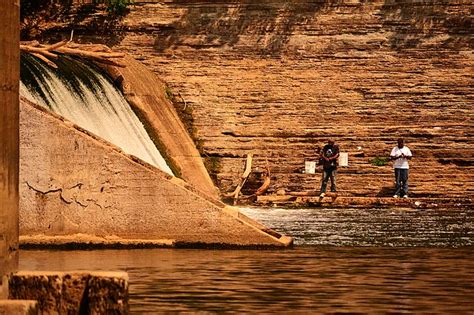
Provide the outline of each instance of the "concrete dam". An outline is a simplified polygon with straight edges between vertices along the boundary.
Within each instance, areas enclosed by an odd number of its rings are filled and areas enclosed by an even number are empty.
[[[48,246],[70,247],[91,246],[107,247],[200,246],[286,246],[291,244],[291,239],[270,230],[243,215],[235,208],[227,206],[219,201],[203,166],[199,165],[200,157],[169,102],[165,102],[163,86],[155,76],[131,58],[127,58],[127,69],[118,74],[131,97],[134,108],[126,101],[127,95],[117,89],[109,75],[102,74],[99,68],[68,57],[62,57],[56,61],[57,69],[52,69],[39,59],[24,55],[21,62],[20,169],[20,241],[23,247]],[[154,114],[154,122],[167,125],[159,130],[168,134],[168,138],[160,136],[151,123],[145,121]],[[146,85],[138,80],[131,80],[130,75],[134,68],[139,75],[155,85]],[[133,88],[134,83],[143,86],[147,92],[143,94]],[[161,108],[161,117],[152,109],[157,102]],[[185,178],[190,170],[194,177]],[[176,178],[178,172],[183,179]],[[171,161],[171,168],[166,161]]]
[[[243,189],[244,194],[251,194],[258,183],[258,177],[268,165],[271,171],[272,181],[267,193],[308,192],[318,190],[319,174],[303,174],[304,163],[315,159],[315,149],[331,137],[349,155],[349,166],[339,170],[338,188],[340,196],[377,200],[391,195],[393,171],[390,164],[376,165],[373,161],[387,156],[397,138],[403,136],[415,155],[410,171],[410,196],[433,203],[449,201],[451,205],[472,205],[472,115],[473,85],[470,73],[473,63],[470,13],[474,6],[468,1],[433,2],[380,0],[369,3],[362,1],[265,1],[257,3],[246,1],[135,1],[127,14],[111,23],[103,7],[81,1],[66,12],[62,19],[27,38],[51,42],[69,37],[71,30],[75,31],[75,41],[85,44],[105,43],[115,51],[127,53],[140,61],[129,60],[127,67],[119,70],[104,69],[120,87],[138,119],[147,122],[144,127],[174,175],[185,180],[187,187],[215,201],[238,185],[247,154],[254,155],[254,172]],[[27,188],[38,196],[35,205],[41,205],[39,196],[59,195],[67,201],[85,186],[71,180],[66,186],[45,183]],[[54,217],[55,226],[67,226],[76,231],[77,222],[71,224],[70,217],[61,214]],[[169,123],[179,121],[170,100],[174,102],[175,108],[186,110],[188,125]],[[109,206],[97,196],[91,198],[91,206],[102,208]],[[134,159],[135,154],[119,146],[121,153]],[[77,124],[74,129],[93,134]],[[107,191],[107,184],[97,190]]]
[[[62,116],[84,129],[97,135],[123,149],[125,153],[136,156],[169,174],[174,175],[156,147],[140,121],[119,91],[113,86],[112,82],[98,72],[84,64],[65,57],[57,61],[58,71],[53,71],[46,65],[33,57],[24,55],[21,62],[22,67],[21,72],[22,78],[20,93],[32,102],[39,104]],[[69,77],[64,77],[65,73],[69,73]]]

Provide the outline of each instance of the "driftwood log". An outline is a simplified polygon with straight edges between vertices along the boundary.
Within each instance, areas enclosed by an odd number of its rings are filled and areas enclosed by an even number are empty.
[[[71,43],[71,40],[65,41],[67,40],[49,45],[43,45],[36,41],[20,43],[20,51],[29,53],[37,57],[42,60],[50,66],[57,69],[57,67],[53,60],[56,60],[60,54],[65,55],[77,56],[83,58],[91,60],[98,63],[120,67],[125,67],[125,64],[120,63],[119,59],[125,57],[125,54],[112,52],[110,49],[104,46],[93,46],[79,45]]]
[[[271,175],[269,165],[267,159],[266,168],[266,173],[265,178],[263,183],[257,190],[254,195],[257,196],[259,196],[266,192],[270,185],[271,181]]]
[[[232,194],[230,195],[234,197],[234,205],[236,205],[238,201],[240,192],[246,181],[251,172],[252,161],[253,159],[253,154],[248,154],[247,157],[245,170],[241,177],[241,181],[240,182]]]
[[[259,196],[265,193],[269,187],[271,182],[271,178],[270,169],[267,160],[265,179],[261,186],[252,195],[240,196],[240,192],[247,180],[251,172],[252,163],[253,159],[253,154],[247,155],[246,164],[244,172],[241,177],[238,185],[233,192],[228,193],[223,196],[233,198],[234,205],[236,205],[239,199],[249,199],[256,196]]]

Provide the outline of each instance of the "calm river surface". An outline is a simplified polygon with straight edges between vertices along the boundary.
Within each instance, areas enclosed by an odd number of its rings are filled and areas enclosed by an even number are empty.
[[[295,236],[297,245],[293,249],[279,250],[213,250],[167,249],[69,251],[53,251],[21,250],[20,255],[20,270],[119,270],[128,272],[130,283],[130,305],[132,314],[181,312],[204,313],[222,312],[237,313],[375,313],[474,314],[474,259],[472,213],[460,212],[455,228],[451,226],[453,217],[441,219],[448,212],[440,213],[437,225],[433,225],[433,220],[427,220],[436,239],[433,244],[426,241],[426,232],[431,229],[418,222],[413,228],[420,229],[421,244],[406,228],[398,237],[392,228],[386,236],[380,229],[375,231],[378,238],[386,238],[388,242],[378,241],[373,247],[367,242],[375,236],[367,236],[367,231],[358,229],[341,232],[342,236],[334,233],[307,232],[313,226],[329,220],[328,229],[337,229],[334,225],[346,226],[347,220],[329,219],[333,210],[317,209],[311,210],[243,209],[250,216],[255,217],[281,232]],[[405,212],[397,212],[389,219],[394,222],[407,220]],[[406,235],[411,235],[412,247],[400,247],[396,240],[402,239],[406,246]],[[424,222],[425,214],[410,213],[411,221]],[[434,229],[451,229],[450,233]],[[379,245],[395,242],[394,246]],[[304,222],[314,222],[308,226],[304,227]],[[323,222],[314,219],[319,216]]]

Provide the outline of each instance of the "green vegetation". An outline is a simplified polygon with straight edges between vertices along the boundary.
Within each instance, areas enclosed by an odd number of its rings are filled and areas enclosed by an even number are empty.
[[[32,14],[39,13],[46,13],[52,16],[57,15],[58,11],[52,12],[48,12],[45,10],[68,10],[74,5],[73,1],[69,0],[20,0],[21,8],[21,12],[22,18]],[[128,6],[133,4],[133,0],[96,0],[89,4],[84,4],[84,6],[89,5],[95,6],[98,5],[105,4],[106,11],[114,15],[120,16],[125,15],[128,11]]]
[[[125,15],[128,11],[128,6],[134,2],[131,0],[106,0],[107,9],[107,13],[108,12],[114,15],[121,16]]]
[[[57,27],[58,23],[66,27],[74,28],[75,24],[79,24],[90,17],[94,16],[94,25],[91,26],[99,32],[110,31],[110,26],[121,21],[122,17],[129,12],[129,7],[133,2],[133,0],[94,0],[90,3],[78,3],[71,0],[20,0],[20,10],[21,40],[30,40],[35,38],[50,28]]]
[[[372,165],[377,166],[384,166],[388,164],[389,159],[385,157],[375,157],[369,161]]]
[[[173,93],[172,89],[168,86],[166,84],[165,89],[165,94],[166,98],[172,102],[175,107],[177,106],[175,104],[177,101]]]

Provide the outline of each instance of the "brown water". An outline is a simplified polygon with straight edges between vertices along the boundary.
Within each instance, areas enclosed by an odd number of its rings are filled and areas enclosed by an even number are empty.
[[[457,242],[473,244],[472,229],[466,228],[472,220],[470,213],[457,221],[461,231],[451,229],[454,233],[435,232],[436,227],[447,228],[443,225],[431,225],[433,235],[437,235],[436,244],[445,246],[407,247],[396,247],[368,246],[366,237],[363,246],[358,245],[358,236],[370,233],[363,229],[341,232],[345,237],[332,233],[309,233],[301,225],[325,209],[302,212],[293,221],[288,218],[293,215],[291,211],[282,214],[280,210],[261,212],[255,209],[246,212],[280,227],[282,220],[286,222],[286,232],[295,231],[300,246],[285,250],[207,250],[173,249],[68,251],[20,251],[20,270],[120,270],[129,272],[130,284],[130,302],[132,314],[169,312],[290,313],[333,313],[337,312],[370,313],[474,314],[474,246],[452,247]],[[352,237],[354,246],[333,246],[338,238],[346,245]],[[378,237],[391,239],[394,229],[389,229],[388,236],[377,230]],[[414,225],[422,230],[420,237],[424,240],[428,226]]]
[[[355,312],[370,313],[377,312],[458,314],[474,314],[474,270],[473,249],[404,249],[384,248],[300,247],[292,250],[276,251],[269,250],[253,251],[172,250],[168,249],[140,250],[75,251],[71,252],[24,251],[20,252],[20,270],[27,270],[123,270],[129,272],[130,284],[130,303],[132,313],[154,313],[174,311],[220,311],[254,313],[307,311],[316,313],[331,312]]]

